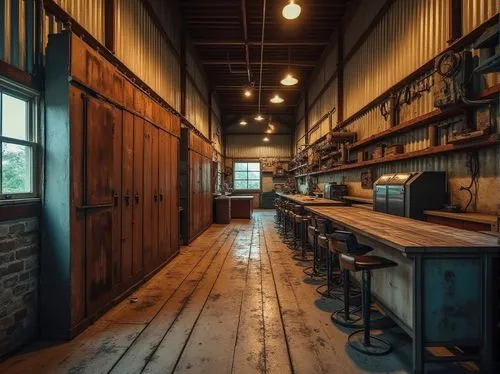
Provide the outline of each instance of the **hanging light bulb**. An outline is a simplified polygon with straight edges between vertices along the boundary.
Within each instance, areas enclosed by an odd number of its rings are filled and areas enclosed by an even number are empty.
[[[259,114],[254,118],[256,121],[260,121],[259,122],[263,120],[265,118],[260,114]]]
[[[270,134],[271,132],[272,134],[272,129],[268,128],[266,131],[266,133]]]
[[[277,94],[275,94],[270,100],[270,102],[276,104],[280,104],[284,102],[284,99]]]
[[[250,98],[252,95],[253,94],[251,89],[250,88],[246,88],[243,93],[243,94],[246,98]]]
[[[298,18],[301,13],[301,7],[297,4],[295,4],[294,0],[290,0],[288,4],[283,8],[282,13],[283,17],[289,20],[292,20]]]
[[[239,124],[242,126],[245,126],[249,124],[245,121],[245,120],[241,120]]]
[[[265,142],[269,142],[270,138],[269,140],[269,136],[268,138],[267,136],[263,138],[264,143]]]
[[[281,84],[287,86],[292,86],[297,84],[298,83],[298,79],[293,76],[292,74],[288,74],[281,80]]]

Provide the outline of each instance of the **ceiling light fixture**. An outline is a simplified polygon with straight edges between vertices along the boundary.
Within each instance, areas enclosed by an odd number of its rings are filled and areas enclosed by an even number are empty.
[[[281,80],[281,84],[285,86],[292,86],[297,84],[298,83],[298,79],[293,76],[292,73],[288,72],[285,77]],[[290,70],[291,53],[291,49],[289,49],[288,54],[288,69]]]
[[[284,99],[277,94],[275,94],[270,100],[271,103],[276,104],[280,104],[284,102]]]
[[[252,91],[248,89],[247,88],[244,92],[244,96],[248,98],[252,96]]]
[[[265,118],[260,114],[259,114],[254,118],[256,121],[260,121],[259,122],[263,120]]]
[[[271,130],[270,128],[266,130],[266,133],[270,134],[271,132],[272,134],[272,128]]]
[[[268,138],[267,136],[263,138],[264,143],[265,142],[269,142],[270,138],[269,140],[269,136]]]
[[[283,17],[289,20],[293,20],[299,17],[301,13],[301,8],[297,3],[296,5],[294,0],[290,0],[288,4],[283,8],[282,13]]]
[[[292,86],[297,84],[298,83],[298,79],[293,76],[292,74],[288,74],[281,80],[281,84],[287,86]]]
[[[245,126],[249,124],[245,121],[245,120],[241,120],[239,124],[242,126]]]

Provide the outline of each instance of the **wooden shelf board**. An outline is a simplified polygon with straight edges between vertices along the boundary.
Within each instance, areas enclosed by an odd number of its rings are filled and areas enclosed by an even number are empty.
[[[343,199],[351,201],[354,201],[369,204],[373,204],[373,198],[367,198],[355,196],[344,196]]]
[[[481,223],[488,224],[496,224],[499,218],[498,216],[489,214],[479,213],[455,212],[449,212],[437,210],[425,210],[423,214],[429,215],[465,221]]]
[[[484,139],[480,139],[463,144],[448,144],[431,147],[422,150],[375,159],[359,162],[344,165],[329,169],[298,175],[295,177],[301,177],[309,175],[320,175],[340,171],[361,168],[393,162],[442,154],[446,153],[455,152],[476,148],[483,148],[500,144],[500,142],[498,134],[494,134],[486,137]]]
[[[427,125],[435,121],[439,121],[440,119],[460,114],[462,110],[458,105],[444,110],[436,109],[426,114],[400,124],[377,134],[354,143],[348,147],[349,150],[353,150],[361,148],[380,141],[388,137],[408,131],[423,126]]]

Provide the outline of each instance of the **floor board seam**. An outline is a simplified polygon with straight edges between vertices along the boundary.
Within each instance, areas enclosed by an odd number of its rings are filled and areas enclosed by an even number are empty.
[[[227,228],[224,228],[219,237],[215,240],[213,244],[209,246],[203,255],[198,260],[190,270],[179,284],[179,288],[192,273],[200,263],[210,251],[215,246],[222,240],[221,246],[214,255],[208,264],[207,269],[209,268],[213,261],[213,260],[219,252],[230,235],[231,235],[232,231]],[[112,372],[114,369],[127,353],[145,330],[159,314],[175,293],[175,290],[165,301],[159,309],[151,319],[144,327],[141,331],[133,340],[127,348],[123,353],[117,360],[113,365],[108,372],[108,374]],[[201,280],[206,272],[206,269],[205,271],[200,279]],[[145,366],[147,365],[147,361],[146,364],[141,371],[143,371]]]
[[[239,234],[239,230],[232,229],[231,232],[235,231],[236,233],[232,242],[230,248],[226,254],[224,260],[221,265],[219,272],[211,287],[205,300],[190,330],[186,340],[184,343],[171,372],[171,374],[175,372],[182,356],[187,345],[190,339],[196,325],[204,309],[212,291],[219,278],[220,274],[225,263],[228,257]],[[170,329],[184,309],[184,308],[187,303],[187,299],[182,308],[169,328]],[[153,352],[151,356],[152,357],[165,338],[166,334],[165,334],[162,339]],[[141,371],[143,373],[148,364],[147,362]],[[194,290],[199,286],[199,281],[190,296],[194,293]],[[208,269],[211,264],[206,268]],[[199,280],[201,281],[203,277]]]

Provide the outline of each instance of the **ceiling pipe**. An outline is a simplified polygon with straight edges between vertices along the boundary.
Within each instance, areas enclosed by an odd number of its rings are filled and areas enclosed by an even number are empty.
[[[245,51],[246,67],[247,71],[248,83],[251,83],[251,72],[249,52],[248,39],[247,17],[246,6],[246,0],[241,0],[242,22],[243,26],[244,40]]]

